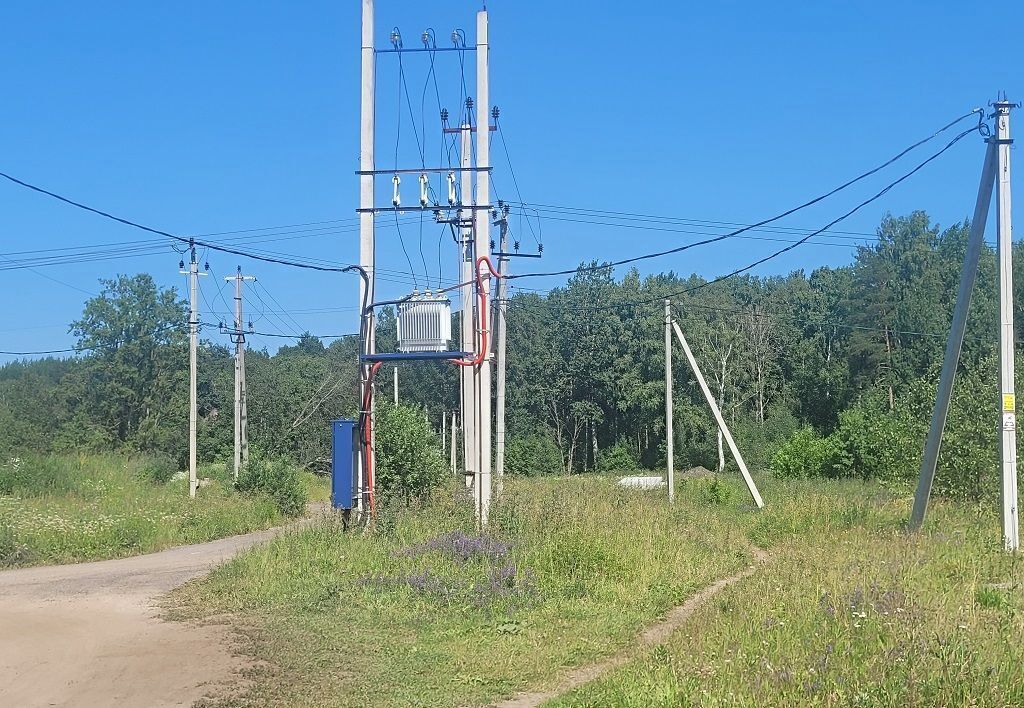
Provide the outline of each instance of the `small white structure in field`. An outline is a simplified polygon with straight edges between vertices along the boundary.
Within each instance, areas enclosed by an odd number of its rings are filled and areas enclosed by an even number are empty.
[[[623,487],[635,489],[648,490],[658,489],[666,486],[666,480],[661,476],[630,475],[619,479],[618,485]]]

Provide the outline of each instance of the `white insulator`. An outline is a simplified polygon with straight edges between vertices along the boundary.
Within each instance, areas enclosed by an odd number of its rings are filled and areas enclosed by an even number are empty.
[[[400,186],[401,180],[398,174],[393,175],[393,197],[392,201],[394,207],[399,207],[401,202],[400,197]]]
[[[426,173],[422,173],[419,178],[420,188],[420,204],[425,207],[428,203],[428,193],[429,179]]]
[[[447,176],[448,186],[448,203],[453,206],[457,200],[455,172],[449,172]]]

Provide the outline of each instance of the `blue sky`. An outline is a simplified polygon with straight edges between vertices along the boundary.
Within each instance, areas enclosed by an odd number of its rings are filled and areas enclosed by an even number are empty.
[[[725,222],[757,221],[839,184],[1003,91],[1024,100],[1024,59],[1012,43],[998,56],[998,33],[1024,25],[1024,5],[1006,3],[997,29],[987,6],[958,2],[814,3],[587,3],[584,13],[573,3],[491,1],[492,92],[524,201]],[[340,263],[357,260],[358,238],[354,230],[358,160],[359,2],[4,2],[0,16],[8,40],[0,45],[0,89],[4,98],[0,170],[149,225],[184,235],[331,222],[214,237],[276,240],[246,247]],[[177,254],[153,236],[80,212],[7,183],[0,184],[1,254],[109,243],[119,258],[4,271],[9,306],[0,331],[0,350],[35,350],[71,346],[67,327],[101,277],[146,271],[164,285],[182,286]],[[217,281],[240,265],[261,280],[248,307],[260,331],[340,333],[355,329],[356,279],[207,254],[215,275],[203,282],[214,322],[223,316]],[[972,209],[983,148],[973,135],[909,181],[844,224],[844,231],[871,233],[884,214],[926,209],[941,225],[963,219]],[[594,226],[558,220],[550,213],[542,222],[546,270],[570,267],[582,260],[619,258],[678,245],[699,236]],[[478,1],[418,3],[377,0],[377,40],[382,47],[397,24],[407,46],[418,46],[422,29],[432,26],[442,47],[456,26],[473,39]],[[647,262],[641,270],[719,275],[780,247],[776,242],[744,239]],[[426,137],[427,163],[438,160],[440,128],[426,54],[408,54],[403,62],[414,119]],[[400,92],[395,56],[378,61],[378,165],[393,167]],[[844,195],[787,219],[785,227],[818,228],[916,163],[912,158]],[[407,215],[401,232],[419,281],[437,278],[438,230],[427,222],[422,237],[415,217]],[[393,227],[378,232],[378,265],[390,271],[378,295],[397,296],[412,290],[410,271]],[[758,270],[773,273],[849,262],[853,248],[808,244]],[[435,65],[441,102],[456,114],[461,93],[457,53],[438,53]],[[400,165],[420,164],[407,105],[401,104]],[[492,151],[498,197],[517,199],[499,141]],[[454,274],[454,253],[448,244],[442,254],[446,279]],[[403,182],[405,203],[416,201],[414,175]],[[561,281],[537,279],[517,284],[545,289]],[[251,345],[275,349],[281,340],[255,337]],[[148,241],[155,247],[138,256],[129,247]],[[469,53],[466,79],[473,93],[473,55]],[[936,142],[910,156],[922,159],[942,143]],[[390,180],[382,179],[381,203],[387,203]],[[534,243],[523,224],[524,249]]]

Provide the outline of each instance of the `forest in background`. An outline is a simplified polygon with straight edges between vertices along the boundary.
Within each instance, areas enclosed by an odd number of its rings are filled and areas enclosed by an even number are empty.
[[[914,479],[929,418],[966,244],[967,223],[940,229],[921,211],[883,219],[872,242],[858,247],[852,264],[780,276],[741,276],[710,284],[700,276],[617,274],[597,263],[585,263],[565,285],[545,292],[516,287],[508,309],[508,471],[528,474],[659,467],[665,458],[663,298],[671,293],[677,317],[749,463],[786,476],[864,477],[904,484]],[[0,368],[0,450],[7,452],[129,449],[165,453],[183,461],[187,451],[187,309],[176,290],[158,288],[150,276],[142,274],[103,281],[103,293],[87,302],[80,318],[69,326],[83,352],[77,356],[10,363]],[[274,352],[249,350],[246,356],[250,442],[255,450],[323,470],[329,461],[329,420],[355,414],[357,385],[356,340],[344,337],[326,346],[312,334]],[[936,488],[938,492],[974,499],[997,494],[997,293],[995,253],[986,247],[976,288]],[[205,339],[199,350],[200,460],[228,460],[232,451],[233,350]],[[681,465],[717,468],[723,463],[713,420],[682,356],[674,357],[676,458]],[[422,406],[435,429],[458,402],[457,367],[428,363],[405,363],[399,369],[401,402]],[[395,348],[394,313],[385,309],[378,317],[378,349]],[[1023,325],[1024,280],[1019,271],[1014,284],[1018,333]],[[386,365],[378,376],[380,401],[390,400],[391,371]],[[207,322],[202,337],[219,337]]]

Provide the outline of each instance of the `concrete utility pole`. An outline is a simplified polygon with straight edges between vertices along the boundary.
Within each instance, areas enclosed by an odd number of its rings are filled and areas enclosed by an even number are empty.
[[[926,515],[945,424],[948,414],[954,380],[960,357],[969,308],[983,246],[984,233],[992,195],[996,164],[996,142],[989,138],[974,212],[970,225],[967,249],[964,256],[956,303],[948,336],[933,415],[925,444],[916,492],[909,527],[912,531],[919,529],[923,523]]]
[[[508,284],[506,278],[500,278],[498,284],[497,308],[495,308],[494,329],[496,360],[496,403],[494,437],[495,451],[496,495],[500,497],[503,491],[505,464],[506,422],[506,404],[507,328]],[[500,230],[498,270],[503,276],[507,273],[510,260],[507,255],[509,246],[508,241],[508,213],[501,212],[497,224]]]
[[[375,168],[375,105],[374,0],[362,0],[360,135],[360,165],[359,262],[367,277],[366,281],[360,280],[360,307],[366,308],[361,314],[361,329],[364,336],[363,349],[366,354],[375,353],[375,320],[372,310],[367,307],[375,300],[375,215],[373,211],[375,179],[373,172]],[[370,404],[366,419],[372,430],[373,396],[369,379],[370,365],[360,363],[360,402],[369,398]],[[362,513],[366,489],[365,472],[360,454],[357,481],[358,488],[357,510]]]
[[[1015,105],[1006,100],[1005,96],[994,104],[996,124],[996,139],[998,154],[996,190],[997,208],[997,247],[999,270],[1001,434],[1002,503],[1003,535],[1006,550],[1015,551],[1019,548],[1018,506],[1014,366],[1015,344],[1013,312],[1012,233],[1010,167],[1010,111]]]
[[[678,324],[673,320],[671,324],[680,343],[687,360],[723,435],[735,459],[750,493],[758,508],[763,508],[764,503],[729,430],[714,397]]]
[[[486,10],[477,12],[477,58],[476,144],[477,150],[476,205],[485,207],[490,204],[490,125],[488,37],[488,14]],[[485,358],[476,370],[478,403],[478,474],[477,497],[479,510],[478,517],[481,526],[485,526],[488,522],[492,491],[491,483],[492,447],[491,352],[485,352]],[[482,212],[482,218],[474,218],[477,227],[474,241],[477,259],[490,256],[490,221],[488,212]],[[481,279],[482,297],[484,302],[489,302],[490,273]],[[480,337],[488,337],[489,333],[483,330]]]
[[[672,322],[671,301],[666,298],[665,303],[664,338],[665,342],[665,395],[666,429],[667,477],[669,501],[674,502],[674,444],[673,421],[673,404],[672,389],[673,385],[672,368]]]
[[[255,276],[243,275],[239,265],[234,276],[225,276],[225,282],[235,280],[235,308],[234,329],[230,334],[231,341],[235,344],[235,371],[234,406],[234,458],[233,477],[236,482],[242,466],[248,463],[246,390],[245,383],[245,334],[242,301],[242,285],[244,281],[256,281]]]
[[[399,376],[397,363],[393,368],[393,399],[394,405],[398,406],[399,400]]]
[[[189,276],[190,307],[189,314],[189,339],[190,373],[189,396],[190,405],[189,414],[189,494],[190,498],[195,498],[198,486],[197,467],[197,436],[198,414],[197,379],[197,361],[198,313],[197,305],[198,297],[198,277],[206,273],[200,273],[196,257],[196,251],[193,245],[191,249],[189,267],[187,271],[181,268],[180,272]]]
[[[453,477],[456,473],[457,465],[457,445],[456,441],[457,437],[457,414],[453,411],[451,418],[450,449],[450,467]]]
[[[474,353],[477,347],[474,319],[475,302],[473,281],[474,277],[474,253],[475,209],[460,209],[457,214],[460,225],[460,283],[464,284],[460,289],[461,298],[460,329],[462,351]],[[460,367],[461,396],[461,412],[463,447],[463,466],[467,487],[473,487],[477,469],[476,412],[476,379],[474,367]],[[472,138],[467,105],[467,115],[461,126],[460,139],[461,170],[460,177],[461,206],[473,206],[473,192],[471,164],[472,156]]]

